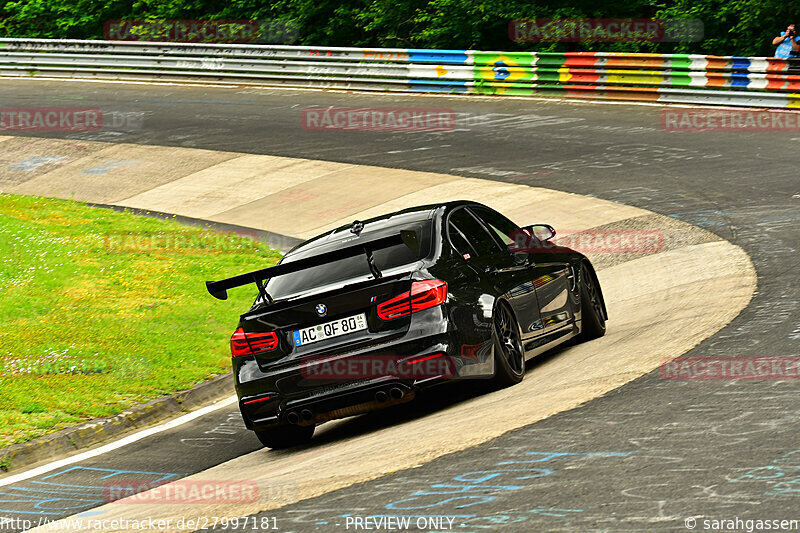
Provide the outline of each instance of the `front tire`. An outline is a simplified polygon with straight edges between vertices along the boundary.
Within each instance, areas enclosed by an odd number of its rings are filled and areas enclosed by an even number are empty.
[[[525,362],[524,351],[522,346],[520,329],[512,312],[506,304],[499,304],[495,311],[493,321],[495,375],[492,383],[501,389],[519,383],[523,379],[525,371]]]
[[[598,338],[605,335],[606,330],[601,291],[596,279],[588,266],[584,263],[581,267],[581,284],[580,288],[582,325],[581,333],[580,337],[582,341],[586,341]]]
[[[315,426],[279,425],[266,430],[256,430],[255,433],[257,437],[264,446],[273,449],[283,449],[306,443],[313,437]]]

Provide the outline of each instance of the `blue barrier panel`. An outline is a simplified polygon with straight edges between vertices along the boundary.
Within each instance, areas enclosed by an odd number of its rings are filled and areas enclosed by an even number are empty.
[[[735,56],[731,58],[732,60],[732,68],[737,69],[748,70],[751,65],[750,59],[746,57],[741,57]]]
[[[415,63],[457,64],[466,64],[468,57],[465,50],[408,49],[409,61]]]

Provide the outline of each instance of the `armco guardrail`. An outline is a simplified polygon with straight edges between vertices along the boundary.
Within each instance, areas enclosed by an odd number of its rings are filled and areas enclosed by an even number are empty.
[[[800,108],[800,76],[800,64],[794,60],[760,57],[741,57],[674,54],[642,54],[593,52],[555,53],[334,47],[324,48],[276,45],[235,45],[84,40],[0,39],[0,76],[18,76],[248,84],[341,89],[531,96],[535,95],[776,108]]]

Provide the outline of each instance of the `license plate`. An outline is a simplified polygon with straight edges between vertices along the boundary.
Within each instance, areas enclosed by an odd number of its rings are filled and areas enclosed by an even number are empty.
[[[366,315],[363,313],[354,316],[343,318],[292,332],[295,346],[305,345],[348,334],[353,332],[367,329]]]

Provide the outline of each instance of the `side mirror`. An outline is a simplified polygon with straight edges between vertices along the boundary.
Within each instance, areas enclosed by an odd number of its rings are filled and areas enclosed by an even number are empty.
[[[540,242],[546,242],[550,240],[555,237],[556,233],[555,229],[551,226],[547,224],[533,224],[535,225],[530,225],[523,228],[526,231]]]
[[[523,227],[513,233],[511,236],[514,242],[508,245],[511,252],[515,254],[519,254],[540,253],[555,246],[555,244],[548,242],[556,235],[556,231],[552,226],[545,224],[536,224]]]

